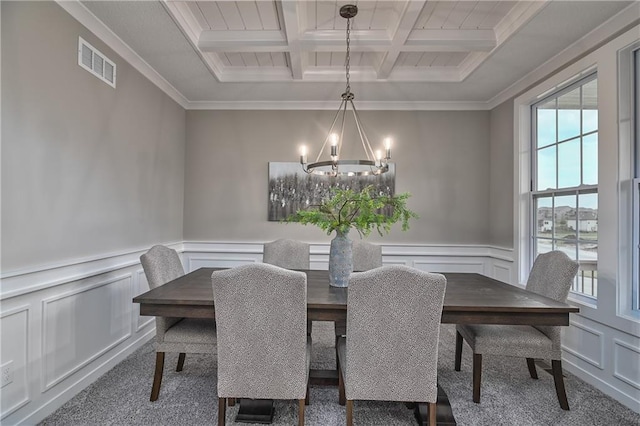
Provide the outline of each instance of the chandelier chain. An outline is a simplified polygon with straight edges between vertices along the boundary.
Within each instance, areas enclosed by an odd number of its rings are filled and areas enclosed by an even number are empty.
[[[346,36],[346,57],[345,61],[346,75],[346,93],[349,94],[350,92],[350,33],[351,31],[350,26],[351,18],[347,19]]]

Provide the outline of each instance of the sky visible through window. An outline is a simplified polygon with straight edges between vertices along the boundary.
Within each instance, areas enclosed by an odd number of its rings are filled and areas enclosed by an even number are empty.
[[[538,123],[538,145],[537,190],[572,187],[581,185],[580,169],[582,168],[582,184],[587,185],[597,185],[598,165],[597,159],[598,143],[597,127],[598,123],[598,110],[582,110],[583,134],[597,131],[582,137],[582,164],[580,164],[581,159],[580,146],[580,110],[560,110],[539,108],[537,117]],[[597,209],[597,197],[586,197],[581,207]],[[556,110],[558,114],[558,141],[563,141],[556,145]],[[556,174],[556,165],[559,166]]]

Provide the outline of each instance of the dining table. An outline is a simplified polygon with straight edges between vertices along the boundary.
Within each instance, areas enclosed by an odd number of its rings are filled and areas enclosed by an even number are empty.
[[[447,280],[441,322],[457,324],[489,324],[555,326],[569,326],[569,314],[580,312],[577,307],[551,299],[517,286],[511,285],[477,273],[448,273],[443,273]],[[214,271],[228,268],[202,267],[133,298],[133,302],[140,304],[140,315],[195,318],[215,318],[213,291],[211,276]],[[304,270],[307,276],[307,318],[313,321],[333,321],[336,325],[336,335],[346,334],[348,287],[334,287],[329,284],[328,270]],[[272,401],[241,400],[236,421],[259,423],[270,423],[273,414]],[[439,425],[455,425],[455,419],[445,392],[439,387],[438,392],[437,416]],[[310,370],[310,385],[329,386],[338,386],[338,370]],[[426,404],[415,404],[415,415],[419,424],[426,424]]]

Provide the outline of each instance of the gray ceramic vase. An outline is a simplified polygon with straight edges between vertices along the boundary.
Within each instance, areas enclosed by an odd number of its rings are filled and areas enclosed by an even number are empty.
[[[330,285],[337,287],[347,287],[348,285],[350,275],[353,270],[352,241],[348,237],[348,233],[342,233],[336,232],[336,236],[332,239],[330,247],[329,270]]]

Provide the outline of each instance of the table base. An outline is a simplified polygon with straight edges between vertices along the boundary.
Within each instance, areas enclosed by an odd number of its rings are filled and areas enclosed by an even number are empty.
[[[235,420],[236,422],[251,423],[269,424],[273,422],[274,410],[274,400],[256,399],[241,399],[239,402],[239,409]]]

